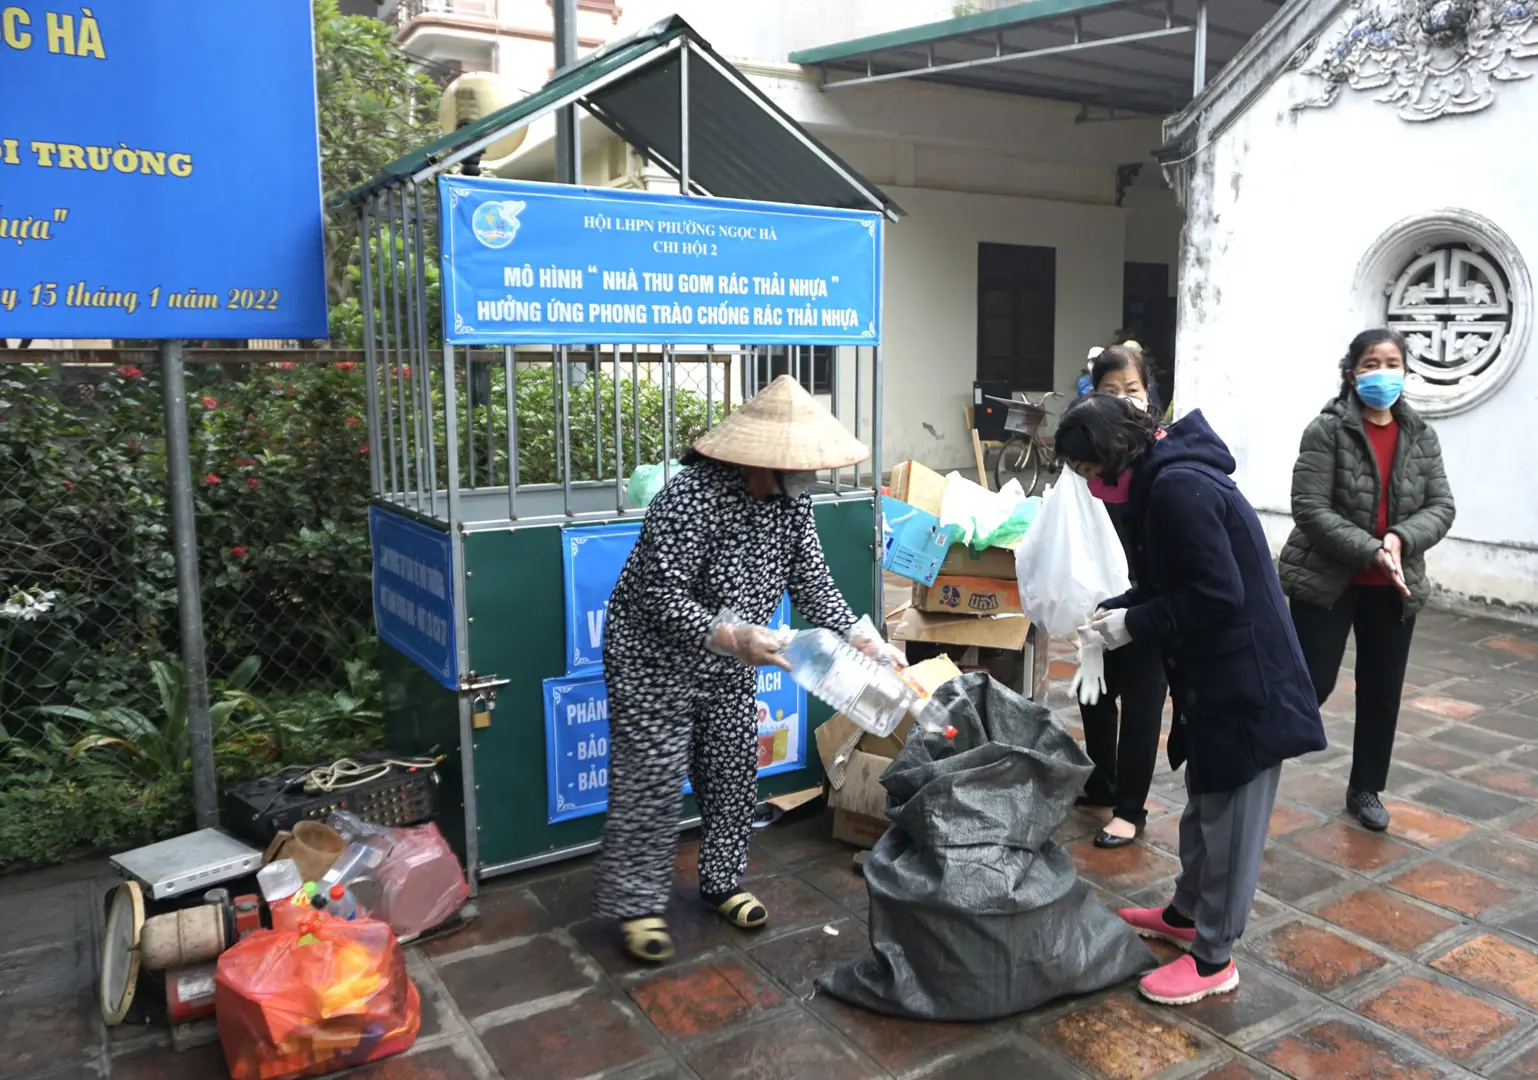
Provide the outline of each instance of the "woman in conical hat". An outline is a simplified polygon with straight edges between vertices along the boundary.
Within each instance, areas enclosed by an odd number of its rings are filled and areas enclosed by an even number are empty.
[[[603,650],[609,705],[610,751],[608,816],[593,889],[596,915],[618,921],[627,951],[642,961],[662,962],[674,954],[665,919],[673,884],[677,825],[686,775],[692,782],[703,824],[697,873],[702,900],[739,929],[760,928],[769,916],[757,898],[737,887],[748,862],[748,838],[757,798],[756,668],[788,666],[779,651],[784,639],[765,625],[788,590],[795,609],[811,624],[842,634],[869,656],[898,659],[866,618],[857,619],[831,579],[815,529],[810,493],[818,471],[849,467],[868,458],[870,452],[789,375],[780,377],[699,439],[646,512],[642,532],[610,599]]]

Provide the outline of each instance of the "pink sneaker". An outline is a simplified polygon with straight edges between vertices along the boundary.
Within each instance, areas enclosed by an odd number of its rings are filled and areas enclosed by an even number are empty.
[[[1188,952],[1195,941],[1196,933],[1194,928],[1178,928],[1168,923],[1163,915],[1165,908],[1129,909],[1118,910],[1118,916],[1144,938],[1165,941]]]
[[[1139,989],[1144,998],[1156,1003],[1175,1006],[1193,1004],[1213,995],[1230,993],[1238,988],[1239,976],[1232,959],[1223,970],[1212,976],[1203,978],[1198,972],[1195,960],[1187,954],[1154,971],[1140,980]]]

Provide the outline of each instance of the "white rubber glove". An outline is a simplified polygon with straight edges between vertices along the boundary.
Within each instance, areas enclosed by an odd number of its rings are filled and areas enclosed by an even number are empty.
[[[1082,704],[1095,706],[1107,689],[1104,668],[1104,644],[1099,635],[1081,627],[1078,651],[1078,668],[1070,685],[1070,692],[1074,693]]]
[[[714,619],[705,640],[705,649],[718,655],[733,657],[751,667],[774,666],[790,671],[790,663],[780,652],[795,634],[787,628],[778,631],[759,625],[745,622],[730,609],[723,609]]]
[[[861,616],[859,620],[845,632],[845,640],[864,655],[890,667],[904,667],[907,662],[903,653],[881,637],[868,616]]]
[[[1126,626],[1127,609],[1117,609],[1110,611],[1097,611],[1086,628],[1081,629],[1081,635],[1085,629],[1099,637],[1107,650],[1115,650],[1131,642],[1132,638]]]

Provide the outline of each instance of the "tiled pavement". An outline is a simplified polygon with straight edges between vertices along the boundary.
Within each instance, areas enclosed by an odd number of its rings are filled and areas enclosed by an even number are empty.
[[[359,1071],[370,1080],[738,1078],[813,1080],[874,1077],[1248,1080],[1281,1075],[1311,1080],[1428,1080],[1433,1077],[1538,1077],[1538,634],[1490,622],[1432,614],[1419,627],[1392,781],[1394,825],[1386,837],[1360,831],[1341,816],[1352,723],[1349,681],[1326,708],[1332,748],[1286,769],[1260,896],[1239,957],[1244,980],[1237,995],[1179,1011],[1147,1007],[1126,987],[1003,1021],[973,1025],[897,1021],[850,1009],[811,989],[826,964],[864,949],[864,887],[821,813],[789,817],[756,833],[750,883],[773,912],[770,929],[742,936],[689,902],[696,846],[687,839],[678,850],[677,961],[661,971],[638,971],[621,957],[605,928],[587,920],[588,867],[573,863],[488,886],[472,927],[411,952],[411,969],[424,995],[424,1034],[411,1054]],[[102,885],[99,866],[0,881],[0,1078],[187,1079],[224,1076],[217,1047],[170,1055],[152,1030],[102,1032],[89,1001]],[[1100,853],[1087,842],[1097,822],[1077,812],[1061,833],[1085,875],[1112,902],[1162,903],[1177,865],[1173,856],[1182,778],[1164,773],[1147,838],[1134,848]],[[1061,681],[1072,669],[1061,657],[1054,665],[1054,703],[1072,721]]]

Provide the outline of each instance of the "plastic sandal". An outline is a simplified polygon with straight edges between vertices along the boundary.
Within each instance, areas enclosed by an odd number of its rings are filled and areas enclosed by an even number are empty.
[[[620,923],[620,928],[626,951],[639,960],[649,963],[661,963],[673,957],[675,949],[665,921],[659,917],[648,917]]]
[[[738,892],[716,907],[717,912],[734,925],[743,929],[752,929],[764,925],[768,918],[767,911],[756,897],[747,892]]]

